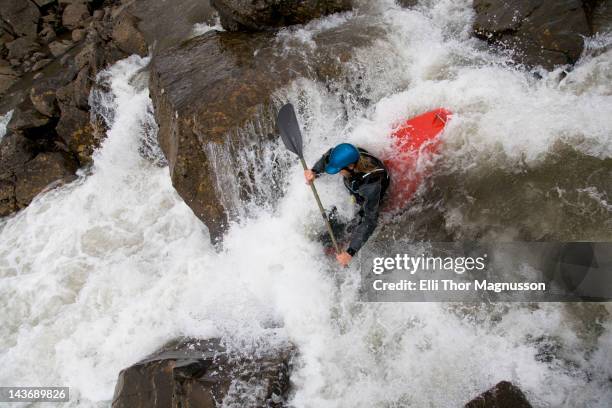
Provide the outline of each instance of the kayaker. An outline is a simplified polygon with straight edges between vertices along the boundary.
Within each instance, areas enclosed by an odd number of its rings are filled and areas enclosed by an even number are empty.
[[[344,184],[360,207],[355,218],[352,223],[354,227],[351,232],[351,238],[347,249],[335,256],[340,265],[346,266],[369,238],[377,226],[380,204],[390,183],[390,176],[382,161],[365,150],[348,143],[342,143],[327,151],[316,163],[311,169],[303,171],[307,183],[312,183],[314,179],[324,173],[331,174],[340,173],[344,179]]]

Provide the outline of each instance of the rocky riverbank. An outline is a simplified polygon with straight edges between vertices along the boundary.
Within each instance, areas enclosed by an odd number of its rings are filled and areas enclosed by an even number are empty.
[[[13,110],[7,133],[0,142],[0,216],[7,216],[27,206],[39,192],[74,179],[77,171],[92,165],[92,156],[104,137],[104,122],[90,113],[90,97],[97,73],[129,54],[151,55],[149,88],[159,129],[158,140],[167,160],[173,186],[194,213],[207,225],[212,241],[219,242],[230,220],[243,216],[247,203],[272,207],[282,194],[287,157],[274,151],[276,136],[274,121],[280,91],[303,78],[335,93],[360,99],[359,89],[352,89],[350,65],[359,51],[372,46],[384,33],[362,21],[324,30],[306,39],[309,45],[289,43],[275,31],[288,24],[302,24],[328,13],[351,12],[347,1],[308,1],[303,9],[295,2],[263,1],[264,8],[251,9],[242,2],[214,0],[213,4],[226,33],[215,30],[193,37],[193,23],[212,22],[216,11],[203,0],[176,0],[171,8],[162,0],[101,1],[9,0],[2,1],[0,41],[0,114]],[[290,363],[299,351],[290,346],[263,356],[228,352],[218,340],[181,339],[121,372],[112,406],[214,406],[226,398],[257,398],[250,406],[282,406],[290,395]],[[502,2],[479,0],[474,3],[475,16],[474,33],[496,52],[509,52],[512,62],[536,69],[571,68],[583,51],[582,37],[596,33],[597,2]],[[471,407],[530,406],[522,392],[505,381],[467,405]],[[260,163],[271,158],[275,165],[265,184],[260,182]],[[593,174],[600,169],[598,160],[579,156],[570,163],[593,164]],[[507,180],[492,171],[490,185]],[[605,183],[606,174],[599,172],[590,181]],[[555,161],[545,175],[557,177]],[[439,220],[422,220],[430,226],[445,222],[440,215]],[[433,232],[442,239],[448,238],[442,227]],[[401,1],[405,7],[415,7],[416,1]],[[510,212],[505,216],[513,222],[520,216]],[[406,231],[393,231],[393,226],[387,229],[395,236]],[[369,101],[361,98],[357,103],[367,106]],[[478,195],[466,192],[466,201]],[[552,235],[533,236],[523,232],[527,237],[544,238]],[[527,182],[516,184],[521,190]],[[543,199],[534,194],[535,203]],[[446,184],[457,185],[452,178]],[[458,233],[450,238],[464,238]],[[498,208],[495,202],[487,207]]]

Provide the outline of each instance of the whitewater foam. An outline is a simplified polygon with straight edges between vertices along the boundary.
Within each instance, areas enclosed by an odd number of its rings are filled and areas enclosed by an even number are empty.
[[[26,210],[0,222],[0,305],[3,311],[0,340],[0,385],[59,385],[71,387],[71,406],[105,406],[111,398],[118,372],[177,336],[224,337],[229,346],[271,349],[291,341],[300,349],[292,377],[292,404],[298,407],[457,406],[500,380],[512,380],[525,390],[535,406],[609,406],[612,396],[608,381],[612,373],[610,305],[523,304],[482,306],[436,304],[366,304],[358,302],[359,272],[353,267],[339,272],[308,235],[321,220],[297,162],[287,169],[284,196],[274,208],[256,208],[229,229],[219,253],[210,245],[207,230],[173,191],[167,167],[159,167],[156,150],[143,156],[142,149],[157,131],[143,73],[149,60],[133,56],[114,65],[98,78],[110,85],[110,92],[92,96],[93,110],[103,113],[109,123],[108,136],[94,156],[94,169],[73,183],[38,196]],[[509,168],[517,161],[536,163],[562,138],[596,157],[610,157],[611,122],[610,83],[601,67],[612,58],[608,52],[584,60],[560,83],[556,71],[538,81],[526,72],[508,66],[505,56],[487,53],[468,33],[473,15],[469,1],[422,2],[416,9],[401,9],[388,0],[368,9],[372,23],[382,25],[387,35],[371,48],[357,51],[351,67],[355,81],[361,74],[363,103],[357,97],[341,99],[322,85],[302,79],[275,95],[279,103],[289,100],[299,107],[307,160],[311,163],[332,144],[348,140],[379,154],[389,149],[388,133],[403,118],[443,105],[456,113],[443,136],[448,144],[443,157],[459,168],[489,157],[495,151]],[[350,215],[352,209],[337,178],[323,178],[318,183],[323,201]],[[315,31],[337,26],[361,14],[327,18],[310,26]],[[551,345],[558,351],[545,359],[537,357]],[[299,30],[281,35],[312,38]],[[577,309],[598,319],[578,317]]]

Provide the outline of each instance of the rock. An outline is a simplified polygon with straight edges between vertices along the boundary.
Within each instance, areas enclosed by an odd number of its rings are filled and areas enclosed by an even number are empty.
[[[51,24],[47,23],[43,23],[43,27],[40,33],[39,32],[39,37],[44,43],[48,44],[52,42],[52,41],[56,39],[56,34]]]
[[[69,29],[74,29],[78,27],[82,24],[84,20],[90,17],[90,13],[88,8],[86,4],[80,2],[76,2],[67,5],[62,14],[62,25]]]
[[[13,69],[8,63],[4,62],[6,65],[0,64],[0,95],[10,88],[13,84],[19,80],[19,76],[18,72]]]
[[[531,67],[540,65],[547,69],[552,69],[557,65],[572,64],[581,56],[583,48],[583,38],[592,35],[584,4],[589,3],[578,0],[531,0],[527,1],[517,0],[475,0],[473,6],[476,12],[476,19],[473,26],[475,34],[493,44],[499,44],[505,47],[509,47],[517,52],[517,60]]]
[[[32,71],[36,71],[41,69],[48,65],[48,64],[52,62],[52,60],[50,59],[43,59],[38,61],[37,61],[32,68]]]
[[[34,38],[28,37],[20,37],[15,40],[11,42],[6,45],[9,51],[8,56],[9,59],[22,60],[28,57],[31,53],[35,52],[41,48],[36,42]]]
[[[76,43],[82,41],[80,40],[84,39],[86,33],[84,29],[76,29],[72,31],[71,36],[72,41]]]
[[[0,179],[0,217],[6,216],[12,213],[17,210],[15,196],[15,188],[13,183],[8,180],[4,180]]]
[[[104,11],[100,9],[93,11],[93,16],[94,20],[102,20],[102,19],[104,16]]]
[[[70,181],[74,179],[74,174],[78,166],[75,160],[65,154],[58,152],[44,152],[38,154],[35,158],[25,164],[24,172],[17,175],[17,180],[15,184],[15,199],[17,207],[22,208],[28,205],[36,195],[48,188],[54,183]]]
[[[137,27],[149,45],[154,45],[159,50],[176,45],[192,36],[194,22],[212,21],[217,12],[210,6],[209,1],[195,0],[173,0],[173,7],[168,7],[168,3],[163,0],[137,0],[126,4],[126,10],[139,20]]]
[[[268,159],[263,157],[266,146],[277,141],[275,126],[276,105],[272,102],[272,94],[296,78],[302,76],[329,84],[333,78],[340,78],[354,50],[369,43],[377,30],[359,26],[355,32],[331,31],[315,39],[317,46],[310,50],[294,49],[280,52],[283,47],[271,33],[210,32],[160,52],[151,61],[150,89],[159,130],[158,139],[168,162],[173,185],[185,202],[208,227],[213,242],[221,238],[229,219],[237,216],[243,201],[258,200],[263,203],[274,203],[279,197],[279,190],[254,182],[260,170],[257,163]],[[245,171],[238,171],[242,151],[248,151],[253,161]],[[266,177],[280,183],[283,177],[280,164]],[[249,126],[256,130],[245,131]]]
[[[351,10],[351,0],[308,0],[304,1],[290,0],[261,0],[256,2],[248,0],[211,0],[211,3],[219,13],[222,26],[229,31],[258,31],[277,28],[294,24],[304,24],[311,20],[328,14]]]
[[[502,381],[489,390],[469,402],[465,406],[465,408],[532,408],[532,407],[521,390],[510,382]]]
[[[10,27],[13,34],[17,36],[24,36],[35,37],[37,33],[37,25],[40,17],[40,13],[36,5],[29,0],[0,0],[0,19],[7,23]]]
[[[414,7],[418,4],[418,0],[396,0],[396,3],[402,7],[405,8],[410,8]]]
[[[52,82],[40,81],[42,82],[35,83],[30,90],[30,99],[35,109],[42,114],[48,117],[56,116],[59,111],[56,98],[56,93]]]
[[[15,108],[10,121],[7,126],[7,130],[14,132],[22,132],[29,136],[36,138],[39,138],[41,132],[46,133],[46,127],[50,122],[50,118],[42,114],[34,108],[29,98],[21,103]]]
[[[55,0],[33,0],[39,8],[40,6],[41,8],[54,3],[57,1]]]
[[[59,40],[53,42],[49,44],[49,49],[52,55],[56,58],[64,54],[75,45],[72,41],[68,40]]]
[[[99,140],[95,135],[94,130],[91,124],[89,112],[84,111],[72,106],[61,105],[61,116],[56,127],[57,134],[65,143],[71,152],[75,154],[82,165],[87,164],[91,162],[91,157],[95,148],[99,146]]]
[[[144,36],[137,28],[138,20],[133,16],[126,12],[120,16],[112,31],[112,38],[120,49],[128,54],[138,54],[144,57],[148,52],[148,48]]]
[[[14,183],[16,174],[23,173],[24,165],[37,154],[34,144],[29,140],[17,133],[9,132],[0,141],[0,180],[7,182]]]
[[[294,350],[289,347],[283,350],[257,353],[257,355],[247,355],[228,352],[217,339],[204,340],[182,339],[169,344],[151,356],[120,372],[116,386],[112,404],[113,408],[151,408],[186,407],[211,408],[221,406],[262,407],[279,408],[284,406],[290,384],[289,379],[290,359]]]

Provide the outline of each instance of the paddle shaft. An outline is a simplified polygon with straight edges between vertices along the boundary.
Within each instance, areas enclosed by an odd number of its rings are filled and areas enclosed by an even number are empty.
[[[314,184],[314,182],[309,183],[322,216],[325,221],[328,232],[330,236],[336,252],[338,255],[340,252],[339,247],[334,234],[330,223],[320,199],[318,193]],[[303,157],[300,156],[300,160],[304,170],[308,170],[308,168]]]

